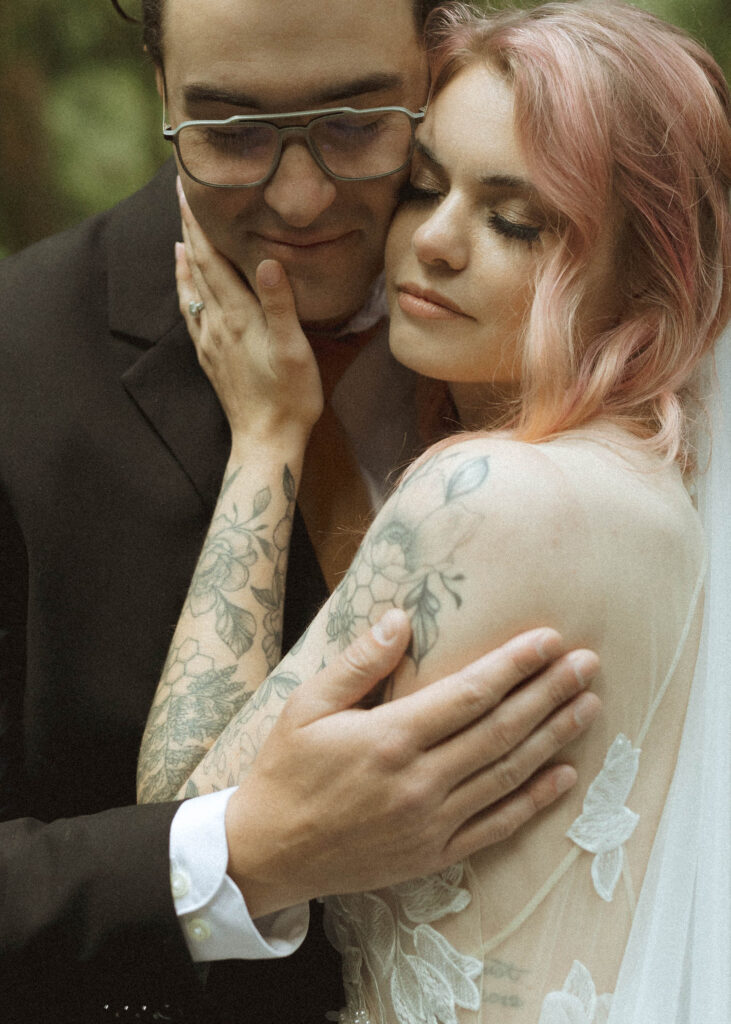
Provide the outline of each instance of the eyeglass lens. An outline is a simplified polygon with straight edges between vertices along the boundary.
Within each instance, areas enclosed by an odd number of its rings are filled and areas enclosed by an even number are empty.
[[[267,178],[278,158],[280,131],[284,138],[291,133],[304,134],[325,168],[338,177],[357,179],[385,175],[400,169],[409,157],[412,134],[411,118],[400,110],[343,114],[316,118],[306,125],[280,128],[260,121],[228,125],[216,124],[183,126],[178,135],[179,156],[188,173],[199,180],[214,185],[241,185],[254,184]]]

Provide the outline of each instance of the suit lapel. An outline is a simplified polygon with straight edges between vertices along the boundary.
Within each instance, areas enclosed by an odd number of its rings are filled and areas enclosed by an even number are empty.
[[[176,459],[208,510],[214,508],[229,449],[229,430],[215,393],[199,366],[192,343],[178,307],[174,275],[174,242],[181,237],[175,187],[175,166],[170,160],[147,186],[120,205],[111,215],[107,245],[109,324],[112,335],[128,339],[143,351],[122,376],[123,385],[150,425]]]
[[[130,342],[143,351],[121,376],[124,388],[187,476],[209,514],[215,506],[230,446],[229,428],[214,391],[197,362],[194,347],[178,308],[174,274],[174,242],[181,237],[175,186],[175,165],[170,160],[145,188],[120,204],[111,214],[107,238],[109,319],[110,333]],[[327,596],[327,590],[298,508],[295,512],[289,565],[284,632],[284,651],[300,635]]]
[[[122,380],[128,393],[181,466],[208,510],[213,509],[221,485],[230,443],[229,429],[215,393],[198,365],[194,349],[182,319],[175,327],[142,355],[123,375]]]

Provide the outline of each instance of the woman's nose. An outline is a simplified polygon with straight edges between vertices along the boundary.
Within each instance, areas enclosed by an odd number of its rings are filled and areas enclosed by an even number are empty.
[[[432,211],[428,217],[416,230],[413,237],[413,247],[418,259],[428,265],[441,265],[455,271],[464,269],[469,259],[469,243],[468,228],[459,201],[447,197]]]

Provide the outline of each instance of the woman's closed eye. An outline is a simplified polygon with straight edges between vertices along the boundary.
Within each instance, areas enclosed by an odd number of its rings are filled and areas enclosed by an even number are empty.
[[[538,241],[542,230],[542,226],[528,223],[508,218],[493,210],[489,215],[489,223],[497,233],[509,239],[531,244]]]
[[[543,229],[543,225],[532,223],[493,210],[488,213],[488,223],[496,232],[505,238],[529,244],[537,242]],[[420,203],[418,204],[436,203],[444,197],[445,191],[437,185],[425,182],[421,183],[408,180],[401,187],[398,197],[399,205]]]
[[[398,194],[398,203],[402,204],[419,202],[423,203],[428,202],[436,202],[443,196],[443,192],[437,188],[430,186],[416,184],[408,179],[401,187]]]

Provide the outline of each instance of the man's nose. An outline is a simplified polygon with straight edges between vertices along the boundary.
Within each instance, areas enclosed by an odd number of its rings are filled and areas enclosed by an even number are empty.
[[[264,188],[264,197],[267,204],[278,214],[281,219],[293,227],[302,228],[309,226],[331,205],[336,196],[337,184],[318,166],[304,141],[292,139],[285,144],[277,171]]]

